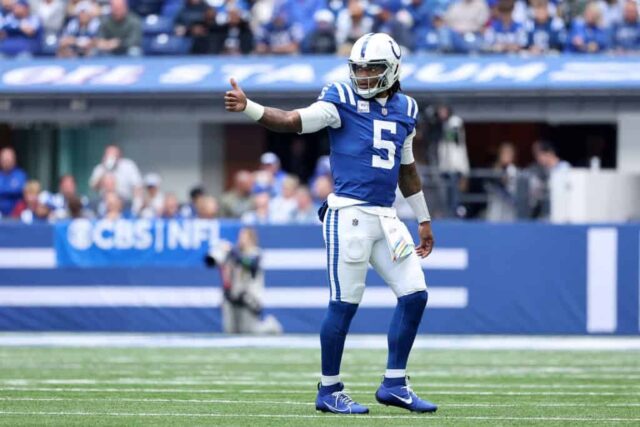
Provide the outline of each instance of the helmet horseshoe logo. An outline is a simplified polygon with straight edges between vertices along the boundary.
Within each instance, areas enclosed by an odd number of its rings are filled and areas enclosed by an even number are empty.
[[[401,57],[401,50],[400,53],[396,53],[393,41],[389,40],[389,44],[390,42],[392,52],[396,58],[397,59],[399,60]]]

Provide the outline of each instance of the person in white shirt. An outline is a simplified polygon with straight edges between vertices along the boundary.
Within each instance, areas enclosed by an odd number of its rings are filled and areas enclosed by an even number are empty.
[[[141,197],[142,193],[142,178],[138,167],[135,162],[130,159],[123,157],[121,149],[115,145],[108,145],[105,150],[102,162],[95,167],[89,181],[91,188],[97,191],[100,187],[100,183],[104,175],[110,173],[114,175],[116,182],[116,190],[118,194],[124,201],[129,202],[136,198]]]

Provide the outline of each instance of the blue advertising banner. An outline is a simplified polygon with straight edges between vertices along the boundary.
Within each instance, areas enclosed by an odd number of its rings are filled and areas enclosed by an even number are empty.
[[[83,219],[58,223],[54,226],[54,245],[56,252],[57,266],[62,267],[137,266],[200,266],[209,247],[214,245],[221,240],[235,241],[239,228],[238,223],[199,219],[189,220],[128,220],[124,219],[115,221],[105,220],[91,221]]]
[[[247,57],[192,57],[134,58],[48,59],[0,61],[0,94],[49,93],[192,93],[221,92],[227,90],[229,78],[234,76],[247,91],[289,92],[294,91],[318,92],[325,83],[348,80],[347,59],[333,56]],[[507,90],[613,90],[640,89],[640,57],[631,56],[627,57],[603,55],[565,55],[550,57],[518,57],[494,55],[480,57],[445,55],[406,56],[403,60],[402,84],[405,90],[418,92]]]
[[[82,223],[39,227],[23,233],[25,226],[0,224],[0,330],[221,332],[220,306],[223,296],[219,271],[205,268],[201,260],[207,246],[222,237],[234,240],[234,223],[129,221],[120,223]],[[537,223],[492,224],[439,221],[433,224],[438,246],[422,264],[429,288],[429,303],[420,332],[455,334],[640,334],[640,224],[556,225]],[[264,226],[257,227],[265,280],[263,300],[266,313],[278,317],[286,332],[318,333],[329,299],[324,245],[320,226]],[[350,329],[356,333],[386,333],[397,299],[381,278],[372,269],[367,276],[364,297]],[[69,268],[73,265],[87,265],[83,268]],[[409,229],[415,233],[415,223]]]

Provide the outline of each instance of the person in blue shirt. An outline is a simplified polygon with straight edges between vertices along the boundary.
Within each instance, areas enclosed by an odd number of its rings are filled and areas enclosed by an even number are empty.
[[[563,21],[559,18],[550,16],[549,4],[547,0],[537,0],[532,7],[532,19],[528,20],[525,25],[527,33],[527,48],[529,52],[537,54],[544,53],[551,51],[561,51],[566,41],[566,33]]]
[[[314,27],[314,16],[316,12],[327,7],[325,0],[285,0],[280,6],[275,8],[274,12],[274,16],[283,13],[287,16],[289,21],[295,28],[298,33],[306,35],[312,31]]]
[[[257,45],[256,50],[257,53],[286,54],[294,54],[299,52],[303,34],[298,27],[293,25],[288,16],[285,12],[281,12],[275,15],[271,22],[260,28],[256,36]]]
[[[619,52],[640,50],[640,24],[637,4],[633,1],[626,1],[623,6],[622,21],[614,26],[612,31],[613,45],[614,49]]]
[[[3,19],[2,29],[0,31],[0,53],[8,56],[23,55],[30,56],[36,54],[39,48],[41,33],[41,23],[39,18],[35,15],[31,14],[29,3],[25,0],[18,0],[13,4],[12,12]]]
[[[485,31],[484,35],[486,46],[486,50],[493,52],[501,53],[518,52],[526,45],[526,33],[522,25],[514,21],[512,17],[514,6],[514,0],[499,0],[496,7],[496,15],[490,22],[489,26]]]
[[[567,41],[566,51],[574,53],[595,53],[602,52],[608,49],[609,45],[609,34],[607,30],[602,27],[602,12],[597,2],[589,2],[586,7],[582,19],[573,20]]]
[[[0,150],[0,216],[5,217],[9,216],[22,196],[24,187],[27,181],[27,176],[25,172],[16,165],[16,154],[14,149],[10,147],[6,147]]]
[[[231,79],[232,90],[225,93],[225,109],[232,112],[241,112],[271,130],[282,132],[312,133],[326,128],[329,134],[331,172],[334,182],[334,191],[319,211],[327,250],[327,267],[330,303],[320,333],[322,374],[315,403],[316,410],[341,414],[364,414],[370,412],[368,408],[355,402],[344,390],[340,377],[340,368],[346,335],[365,291],[365,280],[370,263],[395,293],[397,303],[389,330],[387,369],[375,395],[377,402],[416,412],[435,412],[438,406],[418,397],[407,382],[406,371],[408,358],[426,306],[428,295],[420,260],[430,254],[434,243],[430,217],[412,151],[412,145],[419,109],[417,102],[401,91],[400,82],[402,50],[395,40],[385,33],[368,33],[354,42],[348,62],[350,81],[329,83],[323,88],[316,102],[305,108],[289,111],[262,106],[248,99],[235,80]],[[407,228],[398,218],[393,205],[398,186],[417,219],[419,243],[415,248]]]

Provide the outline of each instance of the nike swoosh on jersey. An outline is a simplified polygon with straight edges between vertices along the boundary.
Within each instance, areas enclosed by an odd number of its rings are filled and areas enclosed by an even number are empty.
[[[412,396],[410,395],[409,394],[409,398],[404,398],[392,393],[389,393],[393,396],[404,403],[408,405],[412,404],[413,400]]]

